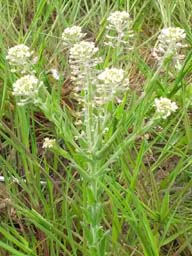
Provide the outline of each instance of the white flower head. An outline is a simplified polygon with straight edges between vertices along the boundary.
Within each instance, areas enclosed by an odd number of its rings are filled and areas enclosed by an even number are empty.
[[[162,41],[164,40],[165,41],[169,43],[173,43],[173,42],[177,43],[181,41],[186,38],[186,35],[185,30],[178,27],[170,27],[166,28],[163,28],[161,31],[160,35],[158,37],[159,40]]]
[[[34,75],[25,75],[16,81],[13,85],[13,95],[15,96],[19,96],[22,98],[21,103],[23,103],[33,99],[36,97],[39,91],[40,86],[41,87],[43,83],[37,79]]]
[[[114,48],[117,47],[117,43],[118,45],[121,44],[125,45],[129,48],[127,49],[132,49],[131,44],[131,38],[133,38],[132,24],[132,20],[130,17],[129,13],[125,11],[116,11],[111,13],[107,19],[107,32],[106,36],[107,40],[104,44]]]
[[[51,139],[47,137],[44,139],[44,140],[42,148],[51,148],[56,144],[56,140],[55,139]]]
[[[106,68],[105,70],[98,75],[98,79],[101,81],[106,84],[111,84],[120,83],[124,78],[124,73],[123,69],[111,68]]]
[[[84,33],[82,33],[82,28],[79,26],[71,26],[73,27],[66,28],[62,34],[62,39],[64,47],[65,46],[71,46],[83,39],[86,34]]]
[[[6,58],[11,65],[25,65],[28,61],[32,54],[32,53],[29,48],[29,47],[23,44],[20,44],[8,49],[8,53],[6,57]]]
[[[95,99],[98,104],[103,104],[108,102],[112,100],[116,97],[122,96],[128,89],[129,87],[129,83],[128,78],[125,78],[124,70],[123,69],[111,68],[106,68],[105,70],[100,73],[97,77],[98,79],[98,83],[96,86],[96,95]],[[118,101],[119,102],[120,102],[119,98]]]
[[[70,59],[75,61],[79,63],[86,63],[88,61],[90,62],[91,60],[98,51],[98,50],[97,46],[96,48],[94,42],[80,41],[82,42],[77,43],[71,48],[70,49]]]
[[[107,19],[108,23],[108,27],[111,29],[114,29],[118,31],[119,32],[123,31],[127,26],[128,28],[128,26],[130,22],[130,16],[128,12],[124,11],[114,11],[116,12],[112,12]]]
[[[172,112],[175,112],[178,108],[178,107],[176,103],[171,101],[170,99],[162,97],[161,96],[158,100],[156,97],[155,102],[155,104],[154,104],[156,108],[156,110],[160,117],[163,117],[161,118],[165,119],[169,116],[170,116]]]
[[[81,41],[80,43],[76,43],[69,51],[69,62],[71,70],[72,75],[71,78],[76,86],[73,91],[79,92],[83,89],[87,90],[89,82],[92,81],[93,83],[93,76],[95,72],[95,71],[94,67],[99,63],[100,59],[95,56],[99,49],[95,46],[94,42]],[[89,77],[89,79],[86,78]]]
[[[158,37],[157,45],[156,46],[152,51],[152,55],[161,63],[164,59],[169,58],[173,60],[175,67],[179,69],[181,66],[180,60],[184,59],[185,56],[181,54],[182,49],[188,46],[184,43],[186,36],[185,30],[178,27],[169,27],[167,28],[163,28],[160,33]]]

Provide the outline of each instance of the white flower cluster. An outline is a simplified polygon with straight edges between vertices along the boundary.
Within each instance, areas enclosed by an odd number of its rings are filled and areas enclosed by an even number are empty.
[[[95,67],[102,59],[97,58],[96,55],[99,49],[95,46],[94,42],[81,41],[73,45],[69,50],[69,62],[71,70],[72,76],[75,86],[73,92],[73,94],[78,101],[84,105],[83,109],[90,99],[90,96],[92,99],[92,106],[102,105],[110,101],[115,99],[118,101],[120,101],[118,97],[125,93],[128,88],[129,81],[125,77],[123,69],[111,68],[106,68],[105,70],[101,71],[99,75]],[[89,100],[87,99],[89,92],[88,93],[90,85],[92,87],[91,92],[91,96],[89,94]],[[84,92],[82,97],[81,91],[85,91]]]
[[[111,68],[107,68],[99,74],[98,77],[99,80],[103,81],[103,83],[107,84],[111,84],[123,82],[122,81],[124,77],[124,73],[123,69]]]
[[[32,61],[31,62],[31,58],[33,53],[34,52],[30,51],[29,47],[23,44],[19,44],[9,49],[7,54],[6,58],[10,65],[11,65],[12,69],[11,71],[14,72],[20,71],[22,73],[26,73],[29,69],[29,67]]]
[[[74,87],[72,92],[75,99],[77,99],[80,104],[79,107],[79,114],[76,121],[76,125],[83,125],[81,118],[83,117],[85,118],[84,123],[88,123],[91,117],[94,120],[101,120],[101,118],[97,116],[97,112],[98,107],[103,105],[111,101],[116,100],[118,103],[123,94],[127,91],[129,83],[128,79],[126,79],[123,69],[113,68],[107,68],[99,72],[95,66],[103,60],[97,56],[99,49],[97,48],[93,42],[83,40],[69,45],[69,63],[71,71],[71,78],[73,81]],[[118,31],[120,34],[120,26],[122,34],[126,26],[125,17],[129,18],[128,14],[123,12],[121,17],[118,23]],[[104,112],[106,111],[102,108],[99,115],[105,116]],[[89,117],[90,109],[94,110],[93,111],[90,116]],[[116,23],[111,21],[114,25],[116,28]],[[80,29],[78,29],[78,33],[82,33]],[[79,36],[77,40],[79,40],[83,37]],[[90,129],[95,129],[95,126]]]
[[[30,102],[28,101],[34,100],[38,93],[39,89],[42,85],[43,83],[37,79],[34,75],[25,75],[16,81],[13,85],[13,94],[14,96],[18,96],[22,98],[20,101],[20,104],[24,104]]]
[[[179,69],[181,68],[181,64],[180,62],[183,58],[184,60],[185,55],[181,54],[182,49],[186,47],[188,45],[184,44],[184,39],[186,38],[186,34],[184,30],[178,27],[169,27],[167,28],[163,28],[160,33],[158,37],[157,45],[152,51],[153,56],[160,62],[158,63],[162,63],[165,59],[170,58],[172,59],[176,68]]]
[[[133,32],[131,28],[132,26],[132,21],[128,12],[124,11],[114,11],[116,12],[112,12],[107,19],[108,24],[107,25],[107,31],[108,29],[107,36],[108,41],[106,44],[110,46],[115,47],[116,42],[120,43],[127,44],[127,40],[129,40],[132,36],[133,38]],[[112,31],[116,33],[116,35],[112,34],[110,34],[110,31]]]
[[[44,142],[42,148],[46,148],[45,149],[47,148],[50,149],[51,148],[56,144],[56,140],[55,139],[51,139],[47,137],[44,139]]]
[[[36,101],[36,97],[39,91],[39,89],[43,84],[34,74],[35,72],[33,68],[35,68],[33,66],[37,60],[36,56],[33,60],[32,57],[33,53],[28,46],[27,46],[23,44],[19,44],[9,49],[6,58],[10,65],[12,69],[10,70],[13,72],[18,72],[19,75],[20,73],[21,78],[20,78],[13,83],[13,92],[12,92],[14,96],[19,97],[19,100],[18,105],[22,105],[26,104],[30,102],[34,102]]]
[[[156,97],[155,102],[155,104],[156,110],[160,117],[163,117],[161,118],[165,119],[169,116],[170,116],[172,112],[175,112],[178,108],[177,104],[176,103],[171,101],[170,99],[162,97],[161,96],[158,100]]]
[[[81,32],[83,31],[82,30],[80,26],[73,26],[69,28],[66,28],[62,34],[62,37],[63,45],[67,47],[67,46],[71,46],[78,42],[79,42],[83,39],[86,34]]]
[[[97,46],[96,48],[94,42],[81,41],[81,42],[76,44],[71,48],[70,49],[70,61],[81,64],[89,64],[91,60],[98,51],[98,50]]]
[[[25,65],[28,61],[32,54],[32,53],[29,48],[25,45],[23,44],[19,44],[21,45],[17,45],[9,49],[6,58],[10,64],[17,65]]]
[[[111,68],[107,68],[99,74],[97,78],[98,78],[99,83],[97,83],[96,88],[96,97],[95,97],[97,104],[103,104],[108,102],[112,100],[116,97],[120,96],[128,90],[129,82],[129,80],[125,78],[124,70],[123,69]]]
[[[127,25],[129,25],[130,20],[130,16],[128,12],[124,11],[114,11],[116,12],[112,12],[107,19],[107,20],[109,24],[108,23],[108,28],[117,30],[120,34],[126,27],[127,29]]]
[[[94,57],[98,51],[98,50],[97,46],[96,48],[94,42],[81,41],[73,46],[69,51],[69,62],[71,70],[72,76],[73,81],[77,84],[76,85],[75,91],[78,92],[83,88],[86,90],[88,87],[88,81],[87,77],[89,76],[89,79],[91,79],[93,69],[99,62],[99,58]]]

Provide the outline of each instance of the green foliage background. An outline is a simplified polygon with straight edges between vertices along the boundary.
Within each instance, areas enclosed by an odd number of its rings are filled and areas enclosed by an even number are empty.
[[[192,209],[191,205],[192,193],[192,158],[191,71],[192,67],[191,42],[192,1],[188,0],[117,0],[0,0],[0,123],[0,171],[6,181],[0,185],[0,255],[29,256],[46,255],[54,256],[67,255],[80,256],[124,255],[167,256],[192,255]],[[129,72],[131,87],[127,97],[126,108],[115,108],[108,136],[113,141],[97,152],[104,169],[105,174],[99,182],[101,192],[99,196],[102,209],[101,223],[105,233],[106,244],[101,242],[94,253],[90,254],[85,228],[84,211],[87,198],[93,195],[86,195],[86,172],[83,168],[87,161],[86,157],[76,153],[76,149],[72,147],[70,152],[56,150],[51,152],[41,150],[44,137],[56,137],[59,144],[65,149],[65,140],[59,136],[58,128],[36,109],[30,106],[22,108],[17,106],[11,93],[13,81],[17,78],[12,74],[5,58],[8,48],[20,43],[24,43],[32,48],[39,57],[37,72],[41,75],[52,97],[52,111],[59,111],[57,106],[62,108],[69,126],[59,128],[67,138],[71,120],[70,111],[67,106],[69,69],[66,54],[62,50],[60,39],[63,29],[74,24],[81,25],[91,40],[102,46],[107,15],[113,10],[129,10],[133,21],[135,47],[130,57],[129,52],[120,57],[105,49],[101,49],[106,57],[105,66],[122,64]],[[178,26],[185,29],[189,46],[184,65],[181,71],[172,75],[171,80],[168,75],[156,74],[154,61],[151,56],[151,50],[155,43],[159,30],[165,26]],[[151,128],[145,126],[146,117],[150,118],[153,108],[153,99],[162,96],[169,96],[179,104],[179,110],[175,115]],[[57,84],[47,71],[56,66],[64,76]],[[82,173],[69,163],[74,159],[82,168]],[[46,185],[41,185],[40,180],[46,180]],[[145,91],[145,97],[140,96],[142,91]],[[147,131],[149,139],[144,136]],[[167,74],[172,71],[167,68]],[[13,180],[13,175],[17,180]]]

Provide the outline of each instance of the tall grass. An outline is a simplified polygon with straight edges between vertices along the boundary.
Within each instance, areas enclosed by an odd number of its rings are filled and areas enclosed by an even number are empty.
[[[192,60],[191,53],[191,26],[192,4],[189,0],[168,1],[164,0],[145,1],[71,0],[37,1],[21,0],[0,0],[0,46],[1,50],[0,61],[0,139],[0,173],[5,179],[0,185],[0,212],[1,216],[0,237],[0,255],[13,255],[17,256],[28,255],[48,255],[52,256],[67,255],[79,256],[130,255],[160,256],[175,255],[192,255],[192,215],[191,200],[192,152],[191,103],[192,98],[191,75]],[[80,134],[73,121],[76,116],[77,105],[71,96],[70,68],[68,64],[68,53],[62,49],[61,35],[65,27],[75,25],[81,25],[89,40],[95,41],[104,60],[99,66],[100,70],[108,66],[123,67],[130,80],[130,88],[120,104],[110,103],[107,108],[110,118],[106,119],[107,131],[103,137],[101,129],[90,131],[90,127],[86,127],[87,137],[79,139],[77,144],[74,136]],[[35,70],[45,84],[47,97],[42,90],[41,96],[44,100],[46,108],[39,108],[32,105],[18,106],[12,94],[12,85],[18,78],[18,74],[11,73],[6,58],[8,48],[20,43],[24,43],[32,48],[39,59]],[[167,26],[177,26],[186,30],[188,49],[181,71],[175,72],[170,64],[163,73],[159,71],[150,52],[154,46],[160,29]],[[104,47],[106,20],[110,12],[117,10],[125,10],[130,12],[133,23],[133,50],[121,52],[120,47],[115,49]],[[178,111],[165,120],[153,118],[155,110],[154,99],[161,96],[176,101],[179,107]],[[45,137],[56,138],[56,146],[49,150],[43,150],[42,145]],[[61,77],[59,81],[54,80],[49,71],[53,68],[58,68]],[[94,145],[94,152],[86,151]]]

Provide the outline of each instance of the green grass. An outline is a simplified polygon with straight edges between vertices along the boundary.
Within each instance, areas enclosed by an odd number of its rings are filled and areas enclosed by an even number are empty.
[[[81,256],[128,255],[142,256],[192,256],[192,209],[191,204],[192,194],[192,127],[192,103],[191,78],[192,56],[191,52],[192,38],[191,30],[192,4],[190,0],[137,0],[133,1],[119,0],[52,0],[0,0],[0,50],[0,175],[4,176],[5,182],[0,184],[0,214],[1,218],[0,235],[0,255],[29,256],[58,256],[62,255]],[[85,150],[92,142],[88,136],[75,144],[74,137],[78,132],[73,123],[75,112],[65,103],[72,100],[68,92],[70,73],[67,54],[61,47],[61,35],[65,27],[80,24],[90,40],[95,41],[100,49],[100,55],[105,57],[99,68],[123,66],[130,79],[130,89],[121,104],[108,104],[110,117],[107,121],[108,130],[103,139],[99,132],[93,140],[98,140],[93,154]],[[10,68],[6,60],[7,49],[19,43],[24,43],[29,46],[39,58],[36,70],[49,92],[49,96],[41,95],[47,103],[48,109],[39,109],[30,104],[22,107],[17,105],[12,93],[12,84],[19,76],[10,72]],[[179,72],[174,72],[171,66],[167,66],[166,72],[159,73],[151,55],[151,49],[154,47],[159,30],[165,26],[178,26],[185,29],[189,46],[183,67]],[[119,55],[120,49],[112,50],[103,47],[106,18],[112,10],[128,10],[133,20],[134,40],[134,49]],[[177,112],[165,120],[150,121],[155,111],[153,104],[155,97],[168,97],[177,102],[179,108]],[[44,137],[56,138],[57,146],[50,150],[41,149]],[[53,67],[58,68],[62,77],[59,81],[55,81],[48,72]],[[43,179],[47,184],[40,184]]]

